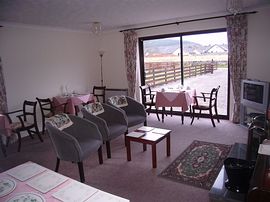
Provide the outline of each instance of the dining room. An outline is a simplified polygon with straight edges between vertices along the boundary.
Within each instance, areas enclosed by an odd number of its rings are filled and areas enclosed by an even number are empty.
[[[130,95],[141,103],[140,89],[142,73],[137,61],[134,69],[127,69],[128,64],[125,53],[127,49],[123,30],[133,27],[138,24],[126,26],[116,26],[111,29],[103,30],[97,34],[87,25],[82,29],[75,29],[59,26],[14,22],[10,19],[5,19],[0,13],[0,29],[1,85],[5,87],[5,91],[0,90],[1,94],[1,104],[4,103],[1,113],[5,110],[11,111],[21,109],[25,100],[35,101],[36,97],[43,98],[59,98],[60,103],[69,102],[69,114],[76,114],[76,105],[91,101],[93,87],[103,85],[110,89],[128,89]],[[164,122],[157,122],[154,112],[147,116],[149,125],[172,129],[175,136],[180,135],[172,145],[172,158],[162,156],[160,160],[158,170],[149,170],[149,152],[145,156],[141,155],[141,147],[136,146],[135,160],[130,163],[126,162],[125,149],[122,138],[112,142],[112,150],[114,158],[108,160],[103,167],[95,163],[95,156],[86,162],[89,171],[86,175],[87,182],[98,188],[129,198],[128,192],[132,192],[131,199],[135,201],[144,201],[139,198],[142,192],[146,196],[145,200],[158,200],[154,196],[155,191],[162,188],[167,194],[157,193],[161,201],[168,197],[171,201],[182,197],[187,201],[192,201],[191,196],[196,194],[195,201],[202,197],[203,201],[208,201],[208,192],[200,189],[190,189],[186,186],[182,186],[156,179],[156,174],[164,168],[195,139],[204,140],[213,140],[220,143],[232,144],[236,142],[246,142],[246,128],[242,128],[231,122],[234,103],[232,84],[228,82],[230,90],[229,109],[229,120],[224,120],[214,129],[208,119],[200,119],[191,125],[189,114],[185,114],[183,125],[179,116],[164,116]],[[269,2],[260,6],[249,7],[248,11],[253,10],[259,11],[257,13],[248,15],[248,25],[246,77],[269,81],[269,59],[268,54],[270,45],[268,40],[270,31],[268,20],[270,12]],[[54,167],[52,149],[47,135],[42,135],[44,142],[35,137],[33,142],[24,132],[25,140],[22,144],[22,152],[17,152],[17,144],[11,144],[7,149],[7,160],[1,157],[0,170],[4,171],[18,164],[30,159],[38,162],[51,169]],[[175,24],[164,26],[136,30],[137,38],[144,37],[166,35],[178,33],[190,33],[196,31],[223,29],[227,26],[225,17],[184,23],[179,26]],[[175,22],[164,16],[144,23],[155,25],[157,20],[160,25],[165,21]],[[60,171],[67,175],[71,172],[71,178],[78,178],[71,165],[63,164],[69,169]],[[138,185],[128,182],[129,177],[133,180],[142,174],[143,179]],[[38,126],[40,130],[42,126],[40,106],[37,106],[37,112]],[[195,87],[195,91],[189,95],[191,100],[193,95],[201,91],[195,85],[202,85],[192,82]],[[152,182],[157,182],[149,192],[146,191]],[[114,186],[113,181],[120,180],[119,186]],[[136,51],[137,60],[143,55]],[[167,109],[172,106],[176,109],[180,106],[166,105]],[[176,195],[177,189],[182,190],[182,194]],[[0,6],[0,11],[9,8]],[[65,17],[70,20],[70,11]],[[193,19],[198,18],[197,14],[193,13]],[[113,179],[108,184],[105,178]],[[158,151],[158,155],[163,155],[164,151]],[[199,18],[204,18],[206,13],[202,14]],[[223,13],[227,13],[223,4]],[[214,77],[214,81],[219,81],[218,77]],[[137,167],[133,174],[132,167]],[[175,5],[176,9],[183,6]],[[186,85],[184,91],[189,90]],[[184,108],[190,105],[189,101]],[[185,15],[185,19],[191,18]],[[125,169],[128,173],[122,173]],[[176,115],[181,115],[181,111]],[[123,178],[118,177],[123,174]],[[148,186],[138,186],[144,184]],[[104,181],[100,182],[101,177]],[[126,191],[123,187],[127,187]]]
[[[76,31],[44,27],[7,25],[0,28],[1,36],[1,42],[0,51],[7,95],[8,105],[9,110],[16,109],[21,106],[23,100],[30,99],[37,97],[53,97],[62,94],[67,89],[70,93],[74,92],[81,93],[90,93],[94,85],[100,85],[100,61],[99,50],[104,50],[104,54],[102,58],[104,85],[108,88],[117,88],[128,87],[128,82],[126,78],[126,72],[124,56],[124,48],[123,33],[117,31],[109,33],[104,31],[98,35],[91,34],[90,31]],[[257,39],[256,31],[261,29],[266,31],[260,33],[267,33],[267,26],[263,26],[264,19],[267,19],[268,11],[266,6],[257,14],[250,16],[249,29],[250,31],[248,39],[253,47],[257,47],[261,54],[251,54],[256,49],[248,46],[249,52],[247,71],[249,77],[267,80],[267,60],[264,56],[267,51],[267,43],[262,43],[264,37],[267,42],[267,34],[261,36],[259,42]],[[206,27],[209,29],[225,26],[224,19],[206,20],[204,23],[196,22],[192,24],[193,29],[200,30]],[[177,27],[168,27],[164,26],[150,30],[138,30],[138,35],[143,36],[163,32],[168,32],[172,33],[177,31]],[[260,71],[254,69],[255,61],[260,61]],[[183,24],[181,29],[187,31],[191,29],[188,24]],[[137,99],[140,96],[139,83],[135,89]],[[258,25],[257,20],[261,20]]]

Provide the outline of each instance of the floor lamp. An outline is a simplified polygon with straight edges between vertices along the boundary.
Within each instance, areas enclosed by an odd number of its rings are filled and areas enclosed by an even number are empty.
[[[100,50],[99,53],[101,65],[101,86],[103,86],[103,71],[102,60],[104,53],[104,51],[102,50]]]

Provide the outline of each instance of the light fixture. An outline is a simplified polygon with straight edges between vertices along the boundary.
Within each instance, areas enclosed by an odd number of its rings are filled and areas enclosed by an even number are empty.
[[[101,71],[101,86],[103,86],[103,69],[102,62],[102,58],[105,52],[106,51],[100,50],[98,52],[100,57]]]
[[[242,0],[227,0],[227,11],[235,15],[239,13],[243,10],[243,7]]]
[[[100,22],[92,22],[91,29],[92,33],[96,35],[98,35],[102,30],[102,26]]]

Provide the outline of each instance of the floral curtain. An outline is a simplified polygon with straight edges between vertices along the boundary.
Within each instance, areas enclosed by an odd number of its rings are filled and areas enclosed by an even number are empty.
[[[124,31],[124,48],[125,60],[127,79],[128,83],[129,95],[130,96],[134,98],[136,81],[136,67],[137,49],[137,41],[138,39],[137,34],[136,32],[131,30],[132,31]]]
[[[241,80],[246,78],[247,70],[247,36],[248,32],[247,25],[248,23],[246,15],[232,15],[232,16],[226,16],[227,24],[228,46],[228,59],[229,63],[230,75],[231,80],[234,99],[233,113],[232,120],[233,123],[240,123],[240,102],[241,84]]]
[[[0,58],[0,113],[8,112],[7,111],[7,99],[5,85],[3,71],[1,57]]]

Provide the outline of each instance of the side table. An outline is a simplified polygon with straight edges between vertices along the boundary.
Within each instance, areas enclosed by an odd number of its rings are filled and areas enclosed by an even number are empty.
[[[153,168],[156,168],[157,166],[156,147],[157,143],[158,143],[164,139],[166,138],[167,152],[167,156],[170,156],[170,136],[171,130],[153,128],[152,130],[147,132],[141,131],[132,132],[126,135],[126,141],[127,157],[127,161],[131,161],[131,147],[130,143],[131,141],[141,143],[143,143],[144,147],[144,149],[142,150],[146,151],[146,145],[148,144],[152,146],[152,164]],[[155,131],[161,131],[161,133],[155,133]]]

